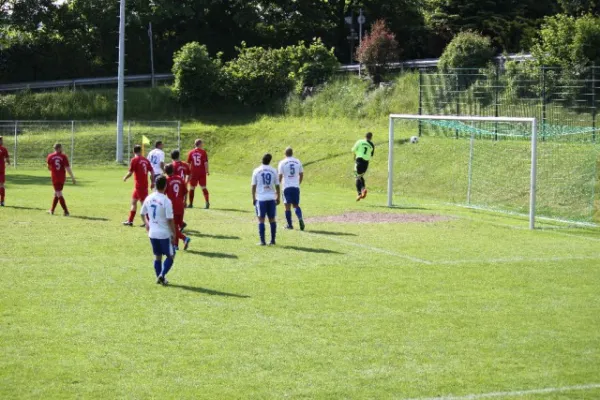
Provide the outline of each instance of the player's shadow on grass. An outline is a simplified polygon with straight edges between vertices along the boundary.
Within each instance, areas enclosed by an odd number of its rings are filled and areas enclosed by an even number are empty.
[[[180,289],[213,296],[233,297],[238,298],[250,298],[250,296],[224,292],[219,291],[200,287],[196,287],[184,285],[170,284],[166,288],[173,288]]]
[[[219,239],[222,240],[240,240],[241,238],[237,236],[217,235],[206,234],[195,230],[185,230],[184,233],[190,236],[205,238]]]
[[[49,175],[39,176],[19,174],[13,174],[7,171],[6,180],[8,185],[14,184],[17,185],[47,185],[52,189],[51,179]]]
[[[316,248],[311,248],[295,246],[282,246],[280,247],[284,249],[298,251],[310,253],[327,254],[345,254],[335,251],[326,249]]]
[[[244,210],[240,209],[222,208],[212,208],[212,210],[225,212],[229,212],[246,213],[252,213],[252,211]]]
[[[357,234],[344,232],[327,231],[317,230],[310,230],[309,233],[324,235],[331,236],[358,236]]]
[[[34,207],[15,206],[6,206],[6,208],[9,208],[17,210],[37,211],[47,211],[47,209],[45,209]]]
[[[107,222],[111,220],[106,218],[101,217],[97,217],[79,216],[75,216],[71,215],[70,218],[83,220],[88,221],[96,221]]]
[[[186,253],[188,253],[205,257],[212,258],[233,259],[238,259],[238,256],[233,254],[222,253],[212,252],[207,252],[192,250],[187,250]]]

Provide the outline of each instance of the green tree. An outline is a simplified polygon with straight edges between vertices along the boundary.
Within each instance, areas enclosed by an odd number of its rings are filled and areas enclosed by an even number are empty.
[[[443,71],[460,68],[481,68],[487,66],[491,61],[495,51],[491,44],[491,39],[473,32],[461,32],[455,36],[453,40],[447,46],[439,61],[438,68]]]
[[[175,77],[175,82],[173,86],[173,92],[180,101],[185,102],[195,101],[201,103],[207,103],[216,97],[220,88],[221,81],[220,76],[221,62],[219,53],[216,59],[211,58],[205,45],[201,45],[196,42],[191,42],[182,47],[182,49],[175,53],[173,67],[172,71]]]
[[[357,58],[361,63],[365,65],[369,75],[375,84],[379,84],[381,81],[385,72],[388,68],[391,62],[397,61],[399,53],[398,50],[398,43],[393,33],[389,31],[384,20],[378,20],[373,25],[370,33],[367,34],[357,52]]]

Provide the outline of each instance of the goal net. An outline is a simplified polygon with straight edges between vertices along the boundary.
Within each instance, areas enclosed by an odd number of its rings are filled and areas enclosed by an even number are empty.
[[[536,118],[468,117],[391,114],[389,122],[388,206],[400,201],[421,201],[425,199],[499,211],[528,215],[532,229],[537,216],[560,220],[591,223],[600,222],[597,207],[600,202],[598,196],[598,149],[595,129],[588,127],[569,127],[549,126],[539,127]],[[410,142],[412,136],[419,137],[416,145]],[[537,134],[539,129],[545,130],[543,137]]]

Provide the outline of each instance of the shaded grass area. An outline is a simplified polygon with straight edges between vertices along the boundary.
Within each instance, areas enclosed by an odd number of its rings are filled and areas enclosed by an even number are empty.
[[[543,224],[539,231],[529,232],[525,219],[432,204],[399,202],[401,209],[370,207],[385,204],[385,197],[374,192],[365,203],[354,203],[352,190],[310,181],[303,187],[303,208],[307,217],[369,211],[396,213],[429,213],[454,217],[446,221],[429,224],[315,224],[301,231],[280,231],[277,247],[258,248],[256,226],[249,202],[249,168],[240,168],[234,175],[213,174],[209,181],[213,204],[222,210],[189,210],[185,216],[190,229],[203,235],[193,236],[190,253],[179,252],[167,289],[154,284],[150,245],[142,229],[120,226],[127,213],[131,185],[120,182],[122,169],[79,169],[86,186],[66,186],[65,191],[73,216],[92,220],[44,215],[52,191],[41,170],[18,171],[40,184],[21,185],[8,174],[8,206],[0,210],[0,219],[10,235],[4,235],[0,253],[5,289],[0,294],[0,398],[129,397],[234,398],[413,398],[565,386],[598,382],[600,367],[598,321],[600,272],[597,229],[572,229],[565,225]],[[570,393],[548,394],[531,398],[569,398]],[[410,261],[393,254],[410,256],[430,262]],[[204,257],[203,253],[236,257]],[[579,393],[593,397],[597,390]]]

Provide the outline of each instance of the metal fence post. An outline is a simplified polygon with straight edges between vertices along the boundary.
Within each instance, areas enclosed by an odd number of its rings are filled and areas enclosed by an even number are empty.
[[[459,72],[461,71],[455,71],[455,88],[456,108],[456,116],[460,116],[460,95],[459,76]],[[460,138],[459,137],[459,133],[458,128],[455,132],[456,139]]]
[[[541,77],[542,89],[541,93],[542,109],[541,134],[542,141],[545,141],[545,128],[547,115],[546,84],[546,68],[543,66],[541,66]]]
[[[70,159],[71,165],[74,161],[74,145],[75,140],[74,136],[75,128],[75,123],[72,119],[71,124],[71,156],[70,154],[71,161]]]
[[[14,132],[14,149],[13,164],[14,168],[17,168],[17,161],[18,141],[18,121],[15,121]]]
[[[596,141],[596,118],[597,114],[596,101],[596,77],[595,73],[596,69],[595,63],[593,63],[591,69],[592,74],[591,78],[592,94],[591,92],[592,104],[592,137],[594,144]]]
[[[418,110],[418,114],[421,115],[423,114],[423,70],[421,67],[419,70],[419,99]],[[422,135],[422,122],[420,118],[418,121],[418,136],[421,137]]]
[[[494,91],[494,99],[495,113],[494,115],[496,118],[499,117],[499,80],[500,68],[498,64],[496,64],[495,72]],[[494,138],[495,141],[499,140],[498,139],[498,122],[495,122],[494,133],[495,133]]]
[[[128,155],[131,154],[131,121],[128,121]]]

